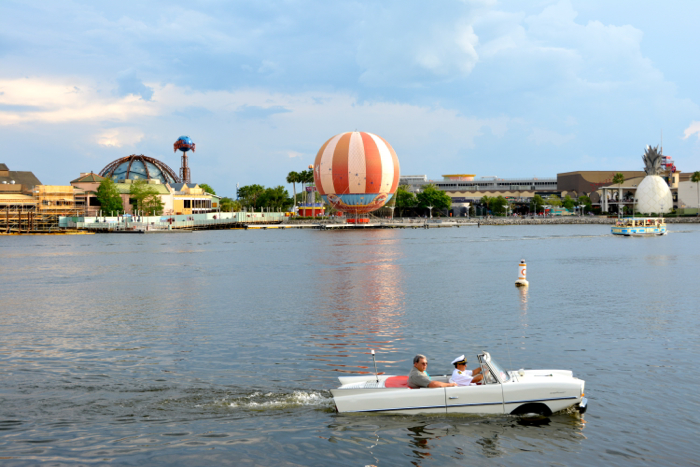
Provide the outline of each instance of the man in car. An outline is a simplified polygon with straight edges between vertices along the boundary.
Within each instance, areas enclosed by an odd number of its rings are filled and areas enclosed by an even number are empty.
[[[413,359],[414,366],[409,373],[408,386],[412,388],[428,388],[451,387],[456,387],[457,383],[444,383],[437,381],[432,381],[426,372],[427,366],[427,359],[424,355],[418,354]]]
[[[483,376],[481,373],[481,368],[479,367],[473,370],[468,370],[466,366],[467,362],[465,355],[456,358],[452,363],[455,367],[455,369],[450,380],[460,386],[464,386],[475,385],[483,380]]]

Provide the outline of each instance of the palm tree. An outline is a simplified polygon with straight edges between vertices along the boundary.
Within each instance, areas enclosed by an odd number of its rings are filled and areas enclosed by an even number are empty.
[[[299,182],[306,186],[306,184],[310,185],[314,183],[314,174],[313,169],[309,169],[299,173],[300,177],[300,178]]]
[[[624,176],[623,174],[618,172],[614,175],[613,180],[613,184],[618,184],[618,213],[621,212],[622,204],[621,205],[622,199],[622,195],[621,186],[623,182],[624,184]]]
[[[696,183],[696,185],[698,192],[698,210],[696,215],[700,216],[700,171],[695,171],[691,177],[691,182]]]
[[[293,184],[294,201],[294,205],[296,208],[296,189],[295,184],[301,181],[301,178],[299,173],[295,171],[291,171],[287,176],[286,178],[286,182],[289,183]]]

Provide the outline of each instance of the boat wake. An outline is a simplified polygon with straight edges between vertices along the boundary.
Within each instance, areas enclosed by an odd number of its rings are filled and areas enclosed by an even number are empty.
[[[228,407],[255,410],[280,409],[294,408],[308,406],[322,408],[332,407],[332,398],[326,393],[317,392],[295,391],[291,393],[275,393],[271,392],[265,393],[257,391],[248,395],[230,398],[225,398],[220,402]]]

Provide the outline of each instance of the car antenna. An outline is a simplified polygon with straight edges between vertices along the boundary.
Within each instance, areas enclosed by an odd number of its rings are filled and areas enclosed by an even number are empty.
[[[374,365],[375,373],[375,377],[378,384],[379,382],[378,378],[377,365],[376,367],[375,353],[374,349],[371,349],[371,353]]]
[[[509,360],[511,371],[515,371],[513,369],[511,356],[510,351],[510,345],[507,333],[504,333],[507,335],[505,335],[507,347],[508,352]]]

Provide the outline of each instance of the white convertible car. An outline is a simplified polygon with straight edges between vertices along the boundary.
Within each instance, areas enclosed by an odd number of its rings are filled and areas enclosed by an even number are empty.
[[[586,412],[587,400],[584,396],[585,381],[574,377],[571,370],[529,370],[505,371],[486,351],[478,356],[485,383],[473,386],[411,389],[407,386],[407,376],[375,375],[340,377],[341,387],[331,390],[337,411],[341,413],[366,412],[379,412],[409,414],[429,413],[440,414],[464,413],[471,414],[508,414],[521,415],[534,413],[546,416],[575,406],[580,413]],[[437,376],[431,379],[448,383],[448,376]]]

